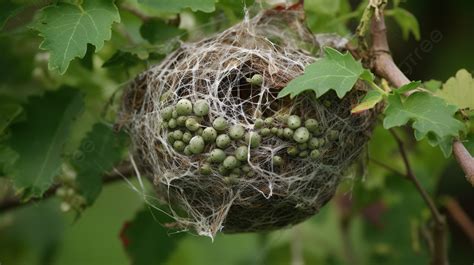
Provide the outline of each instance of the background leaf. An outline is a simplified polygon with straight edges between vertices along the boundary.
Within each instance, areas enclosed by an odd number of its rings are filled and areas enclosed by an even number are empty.
[[[57,70],[62,74],[66,71],[69,65],[70,61],[77,57],[83,57],[86,53],[88,43],[94,45],[97,51],[101,49],[105,40],[111,39],[111,27],[114,22],[120,22],[120,17],[118,11],[112,0],[83,0],[81,6],[61,2],[55,5],[48,6],[41,11],[40,16],[34,27],[44,39],[40,48],[50,51],[49,69],[53,70]]]
[[[408,39],[410,33],[413,35],[416,40],[420,40],[420,29],[418,21],[414,15],[408,11],[402,8],[396,8],[387,12],[389,13],[387,14],[393,15],[394,18],[401,28],[403,37],[404,39]]]
[[[462,69],[457,72],[455,76],[448,79],[443,85],[442,89],[437,92],[436,95],[444,99],[449,103],[457,106],[461,109],[467,109],[474,110],[474,80],[469,72],[464,69]]]
[[[76,180],[79,186],[80,191],[89,205],[93,203],[99,194],[102,188],[102,175],[107,172],[113,169],[113,166],[123,158],[123,151],[127,137],[123,132],[119,133],[115,133],[111,127],[102,123],[98,123],[93,126],[92,131],[88,133],[81,143],[79,150],[75,153],[71,162],[77,171],[77,175]]]
[[[213,12],[215,9],[215,0],[175,0],[171,1],[167,0],[139,0],[139,3],[150,6],[159,10],[163,12],[177,13],[181,11],[182,9],[189,8],[193,11]]]
[[[361,63],[355,60],[350,53],[347,52],[343,54],[333,48],[325,47],[324,49],[325,57],[322,58],[311,64],[306,66],[304,74],[294,79],[279,93],[278,97],[282,97],[290,95],[292,98],[305,91],[310,90],[315,91],[317,98],[323,95],[331,89],[333,89],[341,99],[351,89],[362,74],[367,71],[362,67]]]
[[[80,93],[76,90],[69,88],[64,88],[58,91],[45,93],[43,97],[32,97],[24,108],[27,117],[26,121],[11,126],[12,135],[8,142],[10,147],[20,156],[8,172],[11,176],[17,188],[25,190],[25,195],[38,197],[42,195],[45,190],[49,188],[58,172],[62,161],[61,157],[63,146],[68,139],[70,128],[75,119],[83,109],[83,102]]]

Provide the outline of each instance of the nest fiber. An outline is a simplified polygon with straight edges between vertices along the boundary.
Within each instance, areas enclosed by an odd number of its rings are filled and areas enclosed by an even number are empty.
[[[355,116],[350,114],[350,110],[364,94],[363,86],[354,89],[341,100],[332,92],[316,100],[314,93],[303,94],[292,100],[288,98],[277,99],[278,92],[294,78],[302,74],[305,66],[318,59],[308,51],[306,47],[317,47],[317,40],[301,23],[299,11],[272,11],[263,12],[234,26],[215,36],[195,43],[184,44],[161,63],[138,76],[125,93],[122,117],[134,144],[135,157],[140,163],[140,169],[153,179],[159,198],[165,200],[180,227],[192,229],[200,234],[213,237],[219,230],[230,233],[274,230],[298,223],[315,214],[333,195],[345,171],[359,156],[367,141],[374,115],[369,112]]]

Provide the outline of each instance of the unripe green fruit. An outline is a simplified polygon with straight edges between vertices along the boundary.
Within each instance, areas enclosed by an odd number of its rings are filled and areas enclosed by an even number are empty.
[[[292,139],[294,132],[293,130],[289,128],[285,128],[283,131],[283,136],[288,139]]]
[[[236,174],[240,176],[242,172],[240,168],[236,167],[238,168],[234,168],[231,173],[234,174]]]
[[[273,156],[272,162],[274,166],[281,166],[283,163],[283,161],[282,157],[281,157],[277,155]]]
[[[258,86],[262,84],[263,82],[263,76],[259,74],[255,74],[250,78],[246,78],[246,81],[252,85]]]
[[[339,138],[339,132],[336,130],[330,130],[328,133],[328,139],[332,141],[338,140]]]
[[[219,163],[225,160],[226,155],[224,151],[220,149],[214,149],[210,152],[209,156],[209,160],[210,162]]]
[[[225,166],[221,164],[220,166],[219,164],[218,171],[221,175],[228,175],[230,173],[230,169],[226,168]]]
[[[192,113],[193,107],[192,102],[187,99],[182,99],[178,101],[176,105],[176,111],[178,115],[182,116],[186,115],[190,115]]]
[[[277,135],[278,132],[278,128],[277,127],[273,127],[270,129],[271,133],[271,134],[276,135]]]
[[[262,128],[260,131],[260,135],[262,135],[264,137],[269,136],[271,134],[271,130],[268,128]]]
[[[223,178],[224,183],[227,185],[233,185],[238,183],[239,181],[239,176],[235,174],[231,174],[228,176]]]
[[[214,128],[210,127],[208,127],[204,129],[202,133],[203,140],[210,143],[215,141],[217,137],[217,132]]]
[[[184,133],[180,130],[175,130],[173,133],[173,138],[176,140],[182,140],[183,134]]]
[[[288,117],[287,124],[290,129],[296,129],[300,127],[301,125],[301,118],[299,116],[295,115],[292,115]]]
[[[185,125],[187,118],[186,116],[178,116],[180,117],[176,118],[176,122],[178,126],[185,126]]]
[[[298,144],[298,149],[303,151],[307,149],[308,149],[308,144],[306,143],[300,143],[302,144]]]
[[[176,110],[174,109],[172,112],[172,118],[177,119],[179,116]]]
[[[319,140],[319,147],[320,147],[325,145],[327,141],[325,139],[321,138]]]
[[[172,118],[168,121],[168,126],[170,129],[174,129],[178,126],[177,125],[176,119]]]
[[[277,136],[281,138],[283,137],[284,133],[284,132],[283,128],[279,128],[277,132]]]
[[[224,117],[217,117],[213,122],[212,124],[215,129],[219,131],[223,131],[227,128],[228,124]]]
[[[163,120],[167,121],[172,118],[173,108],[170,106],[166,107],[161,110],[161,116],[163,119]]]
[[[324,106],[328,108],[329,107],[332,105],[331,101],[327,100],[326,99],[323,103]]]
[[[273,124],[274,119],[271,117],[269,117],[264,120],[265,125],[269,126]]]
[[[248,146],[241,146],[237,148],[235,152],[235,156],[238,160],[242,161],[246,161],[248,157]]]
[[[189,132],[184,132],[182,137],[182,141],[186,143],[189,143],[191,139],[194,136]]]
[[[201,117],[207,115],[209,112],[209,106],[206,100],[200,99],[202,100],[197,100],[194,105],[194,109],[193,107],[194,114]]]
[[[234,125],[229,128],[229,135],[232,139],[236,140],[240,139],[244,136],[245,132],[245,130],[243,126],[236,124],[238,125]]]
[[[192,154],[191,149],[189,145],[187,145],[184,149],[183,153],[188,156],[191,156],[193,153]]]
[[[264,122],[261,118],[257,118],[255,121],[254,126],[255,129],[260,129],[264,126]]]
[[[256,148],[260,145],[261,141],[261,136],[256,132],[249,132],[245,134],[245,139],[246,143],[250,145],[251,148]]]
[[[304,158],[306,158],[308,155],[309,154],[308,151],[304,150],[306,151],[302,151],[299,153],[299,157]]]
[[[243,165],[241,168],[241,170],[245,173],[247,173],[251,171],[251,167],[248,165]]]
[[[184,150],[186,145],[185,144],[185,143],[179,140],[178,140],[174,142],[173,145],[174,149],[179,152],[185,151]]]
[[[239,162],[235,156],[227,156],[223,162],[223,166],[228,169],[232,169],[236,168],[239,164]]]
[[[310,149],[315,149],[319,147],[320,143],[319,139],[315,137],[313,137],[309,140],[308,144]]]
[[[199,171],[200,171],[201,174],[208,175],[212,173],[212,169],[210,165],[207,163],[203,163],[200,167]]]
[[[191,138],[189,145],[190,147],[190,151],[194,154],[198,154],[203,152],[205,146],[204,139],[200,136],[193,136],[195,137]]]
[[[311,150],[310,156],[313,160],[317,160],[320,156],[320,151],[316,149],[312,151]]]
[[[305,122],[305,126],[309,131],[313,133],[317,132],[319,124],[315,119],[307,119]]]
[[[303,143],[309,140],[310,134],[307,128],[303,127],[301,127],[297,129],[296,130],[294,133],[293,138],[296,142],[301,143]]]
[[[193,132],[198,130],[200,125],[199,124],[195,118],[190,117],[190,118],[187,119],[185,124],[187,129],[188,129],[188,130]]]
[[[197,135],[202,136],[204,129],[203,128],[199,128],[195,133]]]
[[[164,121],[161,123],[161,127],[165,129],[168,128],[168,122]]]
[[[287,151],[288,155],[293,156],[297,156],[299,153],[299,149],[295,146],[291,146],[289,147],[288,147]]]
[[[231,143],[231,141],[230,137],[226,134],[222,134],[218,136],[217,136],[216,140],[216,144],[218,147],[223,149],[228,147]]]

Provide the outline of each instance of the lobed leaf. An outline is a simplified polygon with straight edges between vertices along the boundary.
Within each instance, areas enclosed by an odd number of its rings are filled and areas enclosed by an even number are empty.
[[[189,8],[193,11],[201,11],[209,13],[215,11],[215,4],[216,0],[171,0],[173,1],[167,0],[139,0],[139,3],[150,6],[159,10],[163,12],[178,13],[184,9]]]
[[[457,72],[455,76],[448,79],[443,85],[442,89],[437,91],[436,95],[444,99],[449,103],[457,106],[461,109],[467,109],[474,110],[474,80],[469,72],[464,69],[462,69]]]
[[[383,99],[383,95],[379,92],[375,90],[370,90],[365,96],[359,104],[351,110],[351,113],[359,113],[369,109],[371,109],[376,106],[376,104],[382,101]]]

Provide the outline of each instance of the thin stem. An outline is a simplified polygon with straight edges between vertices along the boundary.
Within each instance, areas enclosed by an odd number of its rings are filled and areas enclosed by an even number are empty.
[[[372,81],[370,81],[364,80],[369,83],[370,86],[382,94],[382,95],[387,96],[388,96],[388,92],[383,89],[380,87],[374,82]]]

